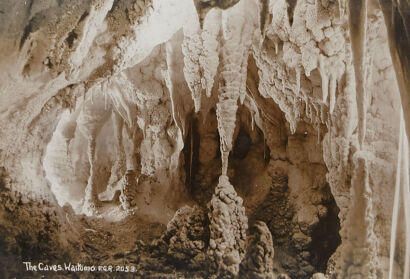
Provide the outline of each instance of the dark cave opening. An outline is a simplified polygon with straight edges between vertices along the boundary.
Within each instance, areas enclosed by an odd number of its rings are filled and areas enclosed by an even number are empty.
[[[231,157],[240,160],[245,158],[249,151],[251,147],[252,143],[252,141],[248,133],[241,127],[239,131],[239,133],[233,147],[232,153]]]
[[[310,149],[312,142],[308,137],[317,138],[312,127],[307,124],[300,126],[296,135],[291,136],[289,131],[272,131],[273,125],[267,126],[270,131],[266,134],[257,126],[252,127],[250,115],[246,108],[240,107],[238,110],[236,128],[233,140],[233,147],[229,157],[228,176],[239,196],[243,198],[249,220],[249,226],[258,221],[264,221],[272,234],[275,252],[275,260],[280,268],[293,278],[309,278],[315,272],[326,272],[328,261],[342,241],[339,234],[340,224],[338,216],[339,210],[332,195],[328,184],[320,184],[320,187],[308,190],[321,200],[318,204],[308,202],[302,205],[307,207],[301,210],[311,210],[311,206],[324,208],[327,213],[317,217],[318,221],[309,230],[301,229],[304,225],[297,220],[298,212],[298,202],[291,197],[293,191],[288,182],[292,173],[291,169],[305,169],[313,171],[318,168],[320,177],[327,171],[321,162],[305,162],[299,165],[291,162],[293,152],[303,153]],[[210,123],[216,120],[215,111],[211,111],[205,121],[199,116],[193,114],[190,119],[185,145],[183,150],[185,162],[184,166],[186,174],[185,181],[186,188],[193,200],[203,208],[210,201],[220,175],[221,159],[217,126]],[[204,161],[203,156],[204,149],[211,149],[215,151],[208,161]],[[275,162],[281,162],[285,166],[283,170],[278,170]],[[279,147],[275,145],[277,141],[276,136],[284,143]],[[283,152],[282,157],[276,156],[276,152]],[[288,143],[293,143],[289,150]],[[316,152],[323,152],[319,148]],[[254,200],[259,200],[257,205]],[[272,153],[270,147],[274,147]]]
[[[270,159],[270,150],[268,146],[265,142],[265,139],[262,131],[256,125],[253,129],[248,126],[245,120],[247,115],[245,112],[245,117],[243,117],[241,122],[237,124],[239,126],[238,130],[229,159],[228,176],[230,176],[231,181],[239,195],[245,200],[246,200],[253,191],[254,179],[262,174],[265,170]]]
[[[263,132],[261,131],[259,127],[254,127],[253,130],[249,131],[248,130],[243,123],[241,123],[238,134],[234,142],[233,148],[230,156],[230,160],[242,160],[246,158],[251,149],[256,147],[256,145],[259,145],[258,148],[263,150],[263,158],[265,165],[269,163],[270,157],[270,147],[266,144]],[[250,133],[254,133],[253,138],[257,137],[259,139],[256,141],[251,137]],[[262,146],[263,143],[263,148]]]
[[[198,130],[198,119],[193,112],[190,118],[188,133],[185,141],[183,151],[184,156],[185,180],[185,184],[186,188],[191,195],[193,194],[195,186],[195,178],[198,171],[199,165],[199,156],[200,136]]]
[[[66,41],[70,49],[73,46],[74,42],[78,37],[77,32],[76,34],[75,30],[72,30],[68,35],[66,39]]]
[[[221,173],[221,158],[219,136],[215,110],[211,109],[205,120],[199,115],[192,114],[188,127],[183,152],[184,156],[185,186],[188,192],[195,202],[201,205],[206,205],[211,198]],[[229,156],[228,175],[239,195],[246,199],[246,195],[251,191],[252,183],[252,179],[264,171],[270,160],[270,148],[266,143],[262,130],[257,126],[252,127],[250,114],[247,108],[242,107],[238,110],[237,117],[236,129],[233,141],[233,147]]]
[[[330,258],[341,243],[341,239],[339,234],[340,228],[340,221],[338,216],[339,210],[331,193],[328,184],[324,195],[328,195],[324,204],[328,212],[324,217],[320,218],[318,223],[310,233],[302,233],[299,229],[300,224],[295,219],[297,212],[294,203],[290,202],[290,190],[288,184],[288,175],[282,171],[278,169],[272,171],[272,184],[269,192],[258,206],[253,211],[249,216],[249,227],[258,221],[262,221],[266,223],[272,235],[275,252],[275,260],[279,266],[285,270],[293,278],[298,278],[302,279],[309,278],[314,273],[319,272],[326,273],[327,265]]]
[[[325,191],[329,194],[329,198],[325,205],[328,211],[327,215],[319,219],[319,223],[313,231],[312,234],[312,240],[310,252],[312,256],[312,261],[315,265],[317,271],[325,273],[327,268],[328,261],[332,254],[336,251],[337,247],[341,244],[341,238],[339,233],[340,229],[340,221],[338,215],[340,210],[337,205],[333,196],[330,191],[330,187],[327,183]]]

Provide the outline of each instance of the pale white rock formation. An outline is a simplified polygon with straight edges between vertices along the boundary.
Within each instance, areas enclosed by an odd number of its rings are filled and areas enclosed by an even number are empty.
[[[246,75],[246,68],[249,51],[252,41],[256,25],[256,19],[245,17],[246,10],[251,8],[255,5],[254,1],[242,1],[237,5],[227,11],[222,12],[223,25],[222,26],[222,48],[221,53],[222,57],[221,62],[219,91],[217,109],[218,129],[220,137],[222,160],[222,176],[227,174],[229,152],[232,150],[232,139],[235,126],[237,107],[237,102],[246,89],[245,84],[246,80],[242,75]]]
[[[4,205],[0,207],[0,238],[5,240],[4,259],[25,259],[22,255],[38,260],[34,254],[52,253],[40,243],[47,238],[77,261],[71,247],[80,248],[82,260],[101,255],[98,260],[114,258],[134,244],[131,237],[142,239],[147,233],[140,230],[152,226],[161,231],[183,204],[210,205],[209,213],[197,207],[183,207],[170,224],[177,224],[166,244],[171,251],[193,265],[189,272],[166,256],[162,246],[153,252],[141,246],[142,261],[138,262],[130,253],[121,255],[140,264],[141,277],[176,273],[186,278],[207,277],[204,267],[213,260],[222,276],[238,275],[240,265],[250,267],[253,257],[244,258],[247,226],[261,221],[266,223],[258,237],[249,242],[248,251],[255,251],[272,243],[276,258],[268,251],[258,262],[268,274],[279,278],[281,273],[297,278],[323,277],[334,278],[408,278],[410,260],[407,137],[410,133],[409,56],[409,2],[402,0],[266,0],[33,0],[21,1],[1,0],[0,5],[0,189]],[[10,272],[0,272],[3,277],[25,277],[16,261],[10,264]],[[400,111],[403,110],[401,145],[398,140]],[[48,222],[52,231],[31,225],[37,218],[42,227]],[[110,241],[103,236],[106,231],[114,232]],[[198,233],[193,235],[186,223],[192,225]],[[25,236],[28,225],[32,231]]]
[[[124,176],[121,185],[122,183],[121,190],[121,194],[119,197],[119,199],[124,210],[132,210],[134,206],[135,208],[136,202],[136,198],[138,194],[138,189],[137,178],[134,171],[132,170],[127,170]]]
[[[367,108],[366,101],[366,79],[367,75],[366,54],[367,30],[367,12],[368,1],[366,0],[361,1],[349,1],[349,26],[353,57],[353,63],[355,71],[356,93],[356,98],[358,114],[358,129],[359,142],[361,146],[363,143],[366,131],[366,117],[365,113]]]

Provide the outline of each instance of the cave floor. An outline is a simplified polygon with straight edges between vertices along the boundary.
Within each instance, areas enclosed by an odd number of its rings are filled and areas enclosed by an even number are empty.
[[[80,253],[82,256],[82,262],[87,263],[88,260],[91,263],[107,264],[118,263],[121,258],[125,258],[127,253],[136,249],[136,242],[141,241],[148,244],[154,239],[160,236],[165,231],[166,226],[160,223],[152,222],[148,216],[143,216],[139,214],[132,215],[128,215],[117,206],[111,205],[106,205],[100,209],[101,214],[105,218],[95,217],[78,216],[76,223],[76,231],[80,245]],[[122,218],[121,220],[118,219],[119,213]]]

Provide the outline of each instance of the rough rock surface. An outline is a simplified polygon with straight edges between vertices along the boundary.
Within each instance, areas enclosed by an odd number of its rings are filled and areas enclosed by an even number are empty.
[[[209,255],[215,261],[218,276],[225,276],[225,273],[235,275],[239,273],[239,266],[245,254],[245,249],[246,233],[248,226],[248,221],[246,216],[242,198],[238,196],[232,185],[230,183],[227,176],[220,176],[218,185],[215,189],[215,193],[212,198],[208,206],[209,210],[210,234],[209,251]]]
[[[138,266],[140,277],[210,277],[203,267],[209,267],[214,276],[235,276],[245,255],[246,227],[263,220],[272,235],[274,248],[273,273],[306,279],[319,272],[327,277],[408,278],[410,274],[410,220],[407,143],[410,132],[409,57],[409,2],[396,0],[266,0],[69,0],[1,0],[0,6],[0,183],[2,188],[0,212],[0,257],[9,263],[0,267],[0,277],[32,277],[33,273],[21,270],[21,260],[67,260],[100,263],[132,263]],[[153,245],[141,243],[134,245],[136,239],[149,241],[163,234],[173,215],[169,231]],[[247,247],[251,252],[260,244]],[[184,272],[186,262],[192,270]],[[85,273],[78,276],[93,277]]]
[[[201,270],[201,265],[205,263],[206,250],[209,242],[209,229],[207,225],[208,221],[205,211],[195,206],[194,207],[184,206],[177,211],[167,226],[167,230],[162,239],[168,244],[168,253],[171,258],[171,262],[181,265],[185,265],[190,269],[197,270]]]
[[[264,222],[258,221],[251,227],[250,231],[250,235],[247,241],[247,248],[245,257],[241,264],[240,271],[240,276],[243,278],[268,279],[274,278],[274,250],[273,245],[272,236],[268,228]]]
[[[136,198],[138,194],[138,189],[137,178],[134,171],[130,170],[127,170],[123,178],[121,190],[121,194],[119,197],[119,199],[124,210],[128,210],[133,208],[134,207],[136,202]]]

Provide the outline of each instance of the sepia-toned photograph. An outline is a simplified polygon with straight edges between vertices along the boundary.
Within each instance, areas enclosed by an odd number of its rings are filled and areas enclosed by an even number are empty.
[[[410,108],[410,0],[0,0],[0,279],[90,279],[94,278],[189,279],[410,279],[410,168],[409,164]]]

